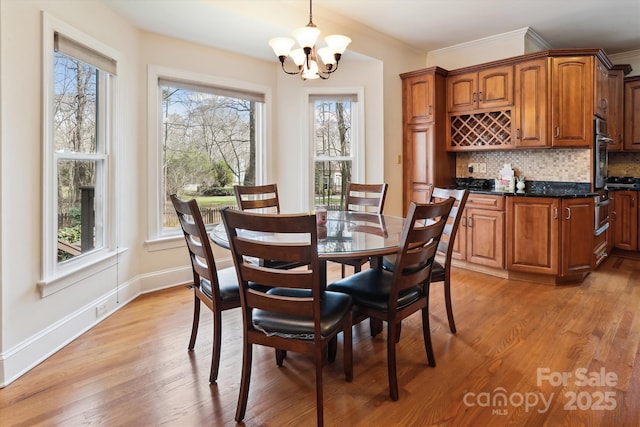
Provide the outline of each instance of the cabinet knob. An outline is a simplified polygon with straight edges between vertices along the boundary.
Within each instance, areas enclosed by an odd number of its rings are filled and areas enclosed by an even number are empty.
[[[565,218],[565,220],[569,220],[571,217],[571,209],[568,207],[566,207],[565,210],[566,210],[566,214],[567,214]]]
[[[554,207],[554,219],[558,219],[558,208],[556,207]]]
[[[559,137],[560,135],[560,130],[559,126],[556,126],[555,131],[555,137]]]

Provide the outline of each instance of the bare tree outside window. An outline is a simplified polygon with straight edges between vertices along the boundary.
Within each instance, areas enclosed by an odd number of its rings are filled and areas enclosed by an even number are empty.
[[[54,56],[54,129],[55,165],[57,172],[58,262],[62,262],[99,247],[103,246],[103,234],[100,227],[104,213],[102,208],[96,205],[96,201],[101,199],[103,192],[96,175],[105,166],[104,150],[99,144],[97,133],[99,70],[88,64],[55,51]]]
[[[163,228],[177,228],[178,224],[169,197],[173,193],[183,198],[197,198],[206,223],[220,222],[219,211],[223,206],[235,206],[233,184],[252,185],[256,183],[256,117],[262,104],[253,100],[215,94],[213,90],[200,91],[196,89],[187,89],[179,85],[161,84],[162,100],[162,165],[164,212]]]
[[[330,96],[313,101],[314,123],[314,205],[325,205],[330,209],[343,209],[347,183],[350,182],[352,174],[353,158],[352,113],[355,102],[337,97],[333,101]]]

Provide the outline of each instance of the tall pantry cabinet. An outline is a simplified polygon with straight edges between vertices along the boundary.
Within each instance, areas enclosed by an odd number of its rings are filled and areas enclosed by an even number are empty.
[[[403,211],[405,215],[411,201],[426,203],[430,185],[441,186],[453,185],[455,176],[455,154],[446,151],[446,70],[436,67],[432,67],[424,69],[401,74],[403,95]]]

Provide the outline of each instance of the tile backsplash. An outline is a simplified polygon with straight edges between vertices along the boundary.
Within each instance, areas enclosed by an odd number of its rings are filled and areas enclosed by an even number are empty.
[[[608,176],[619,176],[621,177],[625,176],[640,177],[640,152],[609,152],[609,167]]]
[[[476,178],[497,178],[498,174],[504,163],[510,163],[517,176],[525,176],[526,180],[547,181],[582,182],[589,182],[591,178],[591,149],[553,149],[531,150],[490,151],[472,152],[458,152],[456,158],[456,177],[469,177],[468,164],[473,163],[486,164],[486,172],[481,173],[476,170],[470,175]]]
[[[591,182],[591,149],[550,149],[548,150],[522,150],[500,151],[460,152],[456,154],[456,177],[496,178],[504,163],[511,163],[516,175],[520,176],[524,175],[527,180],[547,181],[582,182]],[[640,152],[609,152],[608,176],[627,176],[640,177]],[[480,172],[476,170],[470,175],[468,171],[469,163],[486,164],[486,172]]]

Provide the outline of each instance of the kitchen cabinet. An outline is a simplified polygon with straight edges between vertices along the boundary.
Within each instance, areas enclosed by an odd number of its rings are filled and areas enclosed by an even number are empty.
[[[559,281],[579,280],[592,269],[594,241],[594,201],[592,197],[579,198],[509,197],[507,201],[507,268],[512,271],[556,276]]]
[[[448,186],[454,184],[455,174],[455,155],[446,151],[446,114],[445,110],[446,100],[445,88],[446,84],[446,70],[436,67],[429,68],[401,74],[403,91],[403,206],[405,215],[411,201],[423,203],[427,201],[428,190],[430,185],[441,186]]]
[[[632,70],[628,64],[626,65],[616,65],[608,72],[607,83],[607,96],[608,108],[606,117],[607,121],[609,136],[613,140],[608,146],[608,151],[619,151],[623,149],[624,111],[624,75]]]
[[[615,248],[632,251],[638,250],[638,193],[637,191],[625,190],[618,190],[613,192],[613,210],[612,214],[614,231],[614,244]]]
[[[447,79],[447,111],[454,112],[502,108],[513,105],[513,65],[503,65],[505,66],[492,67],[472,72],[449,76]]]
[[[516,147],[544,147],[548,145],[548,137],[547,104],[548,76],[547,57],[523,62],[515,65],[515,97],[514,120],[515,134],[514,143]]]
[[[630,78],[625,79],[624,88],[624,150],[635,151],[640,151],[640,76],[635,76]]]
[[[552,66],[551,91],[552,145],[558,147],[592,147],[593,143],[594,88],[594,64],[595,56],[581,56],[569,57],[561,56],[551,58]]]
[[[608,111],[609,107],[608,92],[609,85],[608,80],[608,70],[602,62],[601,60],[596,57],[595,60],[595,66],[594,71],[595,75],[594,104],[594,114],[606,120],[608,119]]]
[[[505,197],[471,193],[468,198],[453,246],[452,258],[484,266],[502,269],[504,268],[504,243]]]

